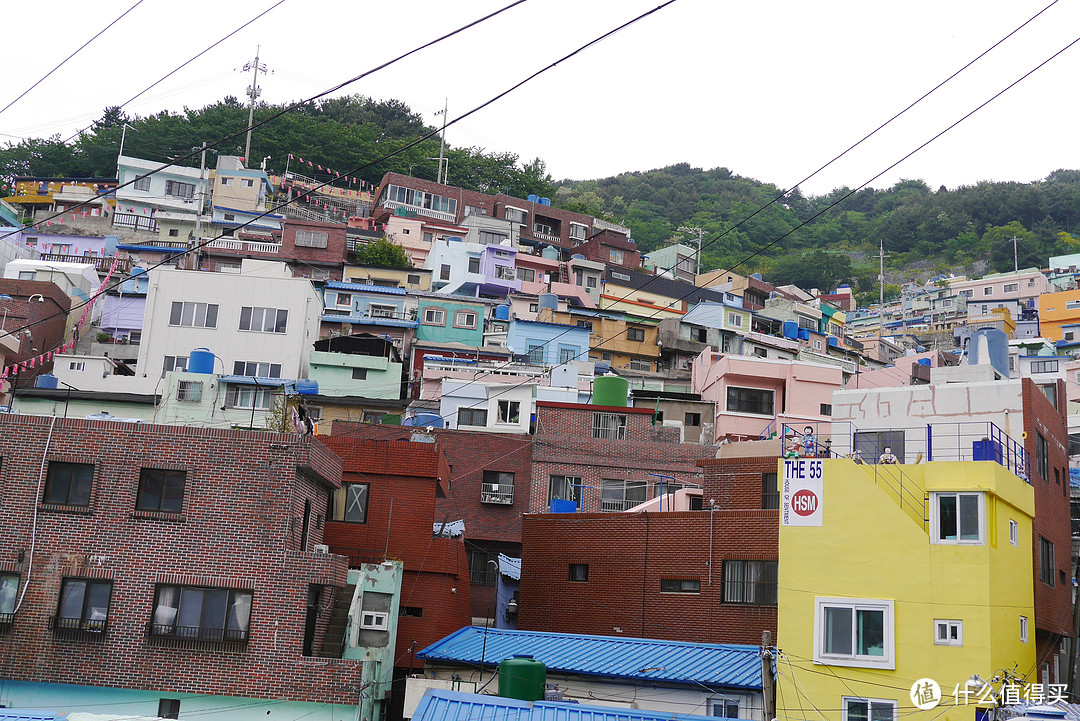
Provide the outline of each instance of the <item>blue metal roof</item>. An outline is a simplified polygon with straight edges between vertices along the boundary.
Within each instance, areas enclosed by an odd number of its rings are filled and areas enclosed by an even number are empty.
[[[118,249],[142,251],[147,251],[173,253],[182,253],[187,252],[187,249],[149,245],[117,244]]]
[[[276,387],[292,385],[296,383],[296,379],[270,378],[258,378],[250,376],[232,375],[221,375],[219,381],[223,383],[250,385],[265,387]]]
[[[348,323],[358,325],[368,325],[385,326],[407,328],[415,328],[420,323],[416,320],[405,320],[389,318],[373,317],[362,317],[324,313],[321,317],[321,321]]]
[[[498,564],[500,574],[514,580],[520,580],[521,568],[521,558],[510,557],[500,553],[498,557]]]
[[[476,626],[468,626],[420,651],[417,655],[424,660],[494,665],[516,654],[530,655],[553,671],[657,682],[682,683],[752,689],[761,689],[761,664],[758,647],[749,645],[695,643],[664,640],[502,629],[486,629]]]
[[[403,295],[407,294],[406,288],[392,287],[336,281],[330,281],[324,286],[328,289],[339,289],[344,290],[373,292],[386,294]]]
[[[55,713],[29,710],[22,710],[10,708],[0,708],[0,721],[54,721],[67,717]]]
[[[713,717],[636,709],[616,708],[564,702],[524,701],[492,695],[471,694],[439,689],[428,689],[420,701],[412,717],[413,721],[503,721],[509,718],[515,721],[675,721],[679,719],[690,721],[716,721],[717,717]]]

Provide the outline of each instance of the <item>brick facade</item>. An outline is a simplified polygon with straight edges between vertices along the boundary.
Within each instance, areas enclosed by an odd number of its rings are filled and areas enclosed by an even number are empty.
[[[30,334],[21,336],[19,353],[9,355],[5,361],[8,365],[32,358],[58,347],[64,341],[72,299],[51,281],[0,279],[0,295],[6,295],[12,298],[0,298],[0,316],[4,317],[3,332],[13,332],[26,328]],[[32,385],[35,377],[40,374],[50,372],[54,364],[50,361],[18,374],[18,386]],[[38,294],[45,300],[28,300]]]
[[[355,705],[362,669],[361,661],[306,657],[302,655],[309,584],[323,589],[325,598],[346,584],[347,564],[343,557],[305,552],[301,546],[303,528],[308,528],[308,547],[321,543],[324,525],[320,515],[304,523],[305,501],[314,509],[325,509],[327,493],[341,482],[341,462],[314,438],[291,435],[24,416],[0,416],[0,571],[19,573],[19,592],[26,595],[6,633],[0,635],[0,677],[26,681],[246,697]],[[251,591],[250,620],[246,642],[173,639],[151,631],[158,583]],[[105,630],[52,630],[64,578],[111,580],[111,594]],[[136,510],[141,467],[186,472],[181,513]],[[93,463],[89,502],[85,506],[44,503],[50,462]],[[329,615],[319,618],[316,636],[322,637]]]
[[[306,277],[318,280],[327,280],[318,274],[324,272],[329,274],[329,280],[341,282],[346,258],[346,223],[339,223],[285,219],[282,232],[273,231],[273,241],[280,244],[275,252],[265,252],[259,249],[262,243],[269,242],[259,235],[240,233],[237,237],[237,241],[254,240],[260,245],[252,246],[245,243],[238,249],[208,245],[200,252],[209,259],[201,264],[205,267],[220,270],[219,262],[234,263],[241,258],[286,262],[296,277]],[[328,233],[327,248],[319,248],[296,245],[297,230],[319,231]],[[223,237],[222,244],[226,244],[232,239]]]
[[[778,552],[779,510],[762,510],[762,473],[776,473],[776,458],[703,459],[705,507],[716,510],[667,512],[538,514],[525,515],[523,527],[523,553],[518,625],[520,629],[657,638],[691,641],[758,644],[764,630],[777,634],[777,606],[724,602],[725,563],[729,561],[776,561]],[[698,581],[699,592],[661,592],[661,580]],[[569,581],[569,564],[587,564],[587,581]]]
[[[368,483],[367,514],[363,523],[327,520],[326,541],[332,552],[349,556],[351,565],[391,558],[403,561],[403,572],[395,665],[422,667],[422,661],[410,661],[412,651],[421,649],[469,623],[471,608],[469,577],[464,544],[461,538],[435,538],[433,532],[434,523],[443,520],[435,514],[436,495],[443,492],[449,472],[445,457],[436,444],[398,440],[378,440],[340,435],[319,437],[343,460],[343,483]],[[394,426],[371,426],[380,429],[392,429],[399,434],[409,434],[411,429]]]

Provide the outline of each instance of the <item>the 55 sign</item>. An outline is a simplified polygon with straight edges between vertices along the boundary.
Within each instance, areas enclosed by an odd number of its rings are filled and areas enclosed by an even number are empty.
[[[823,479],[823,459],[783,459],[782,526],[822,526]]]

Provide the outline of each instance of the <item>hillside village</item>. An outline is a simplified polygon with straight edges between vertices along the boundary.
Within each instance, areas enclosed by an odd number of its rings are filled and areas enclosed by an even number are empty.
[[[392,172],[373,187],[292,155],[288,172],[277,176],[223,154],[210,169],[178,167],[120,155],[115,178],[19,177],[0,203],[0,382],[0,706],[99,713],[102,718],[462,719],[472,713],[542,716],[568,707],[588,721],[691,718],[881,720],[906,716],[973,721],[1029,704],[1076,701],[1075,530],[1080,510],[1080,255],[1047,258],[1044,266],[974,278],[938,275],[903,287],[899,300],[858,308],[852,289],[775,285],[760,274],[698,267],[698,249],[678,243],[643,255],[628,227],[558,207],[547,197],[488,194]]]

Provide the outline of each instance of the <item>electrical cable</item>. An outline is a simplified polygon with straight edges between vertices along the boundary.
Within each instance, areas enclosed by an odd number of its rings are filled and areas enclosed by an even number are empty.
[[[108,30],[133,10],[141,4],[145,0],[136,0],[136,2],[119,16],[98,32],[27,89],[0,110],[0,115],[33,90],[82,50]]]

